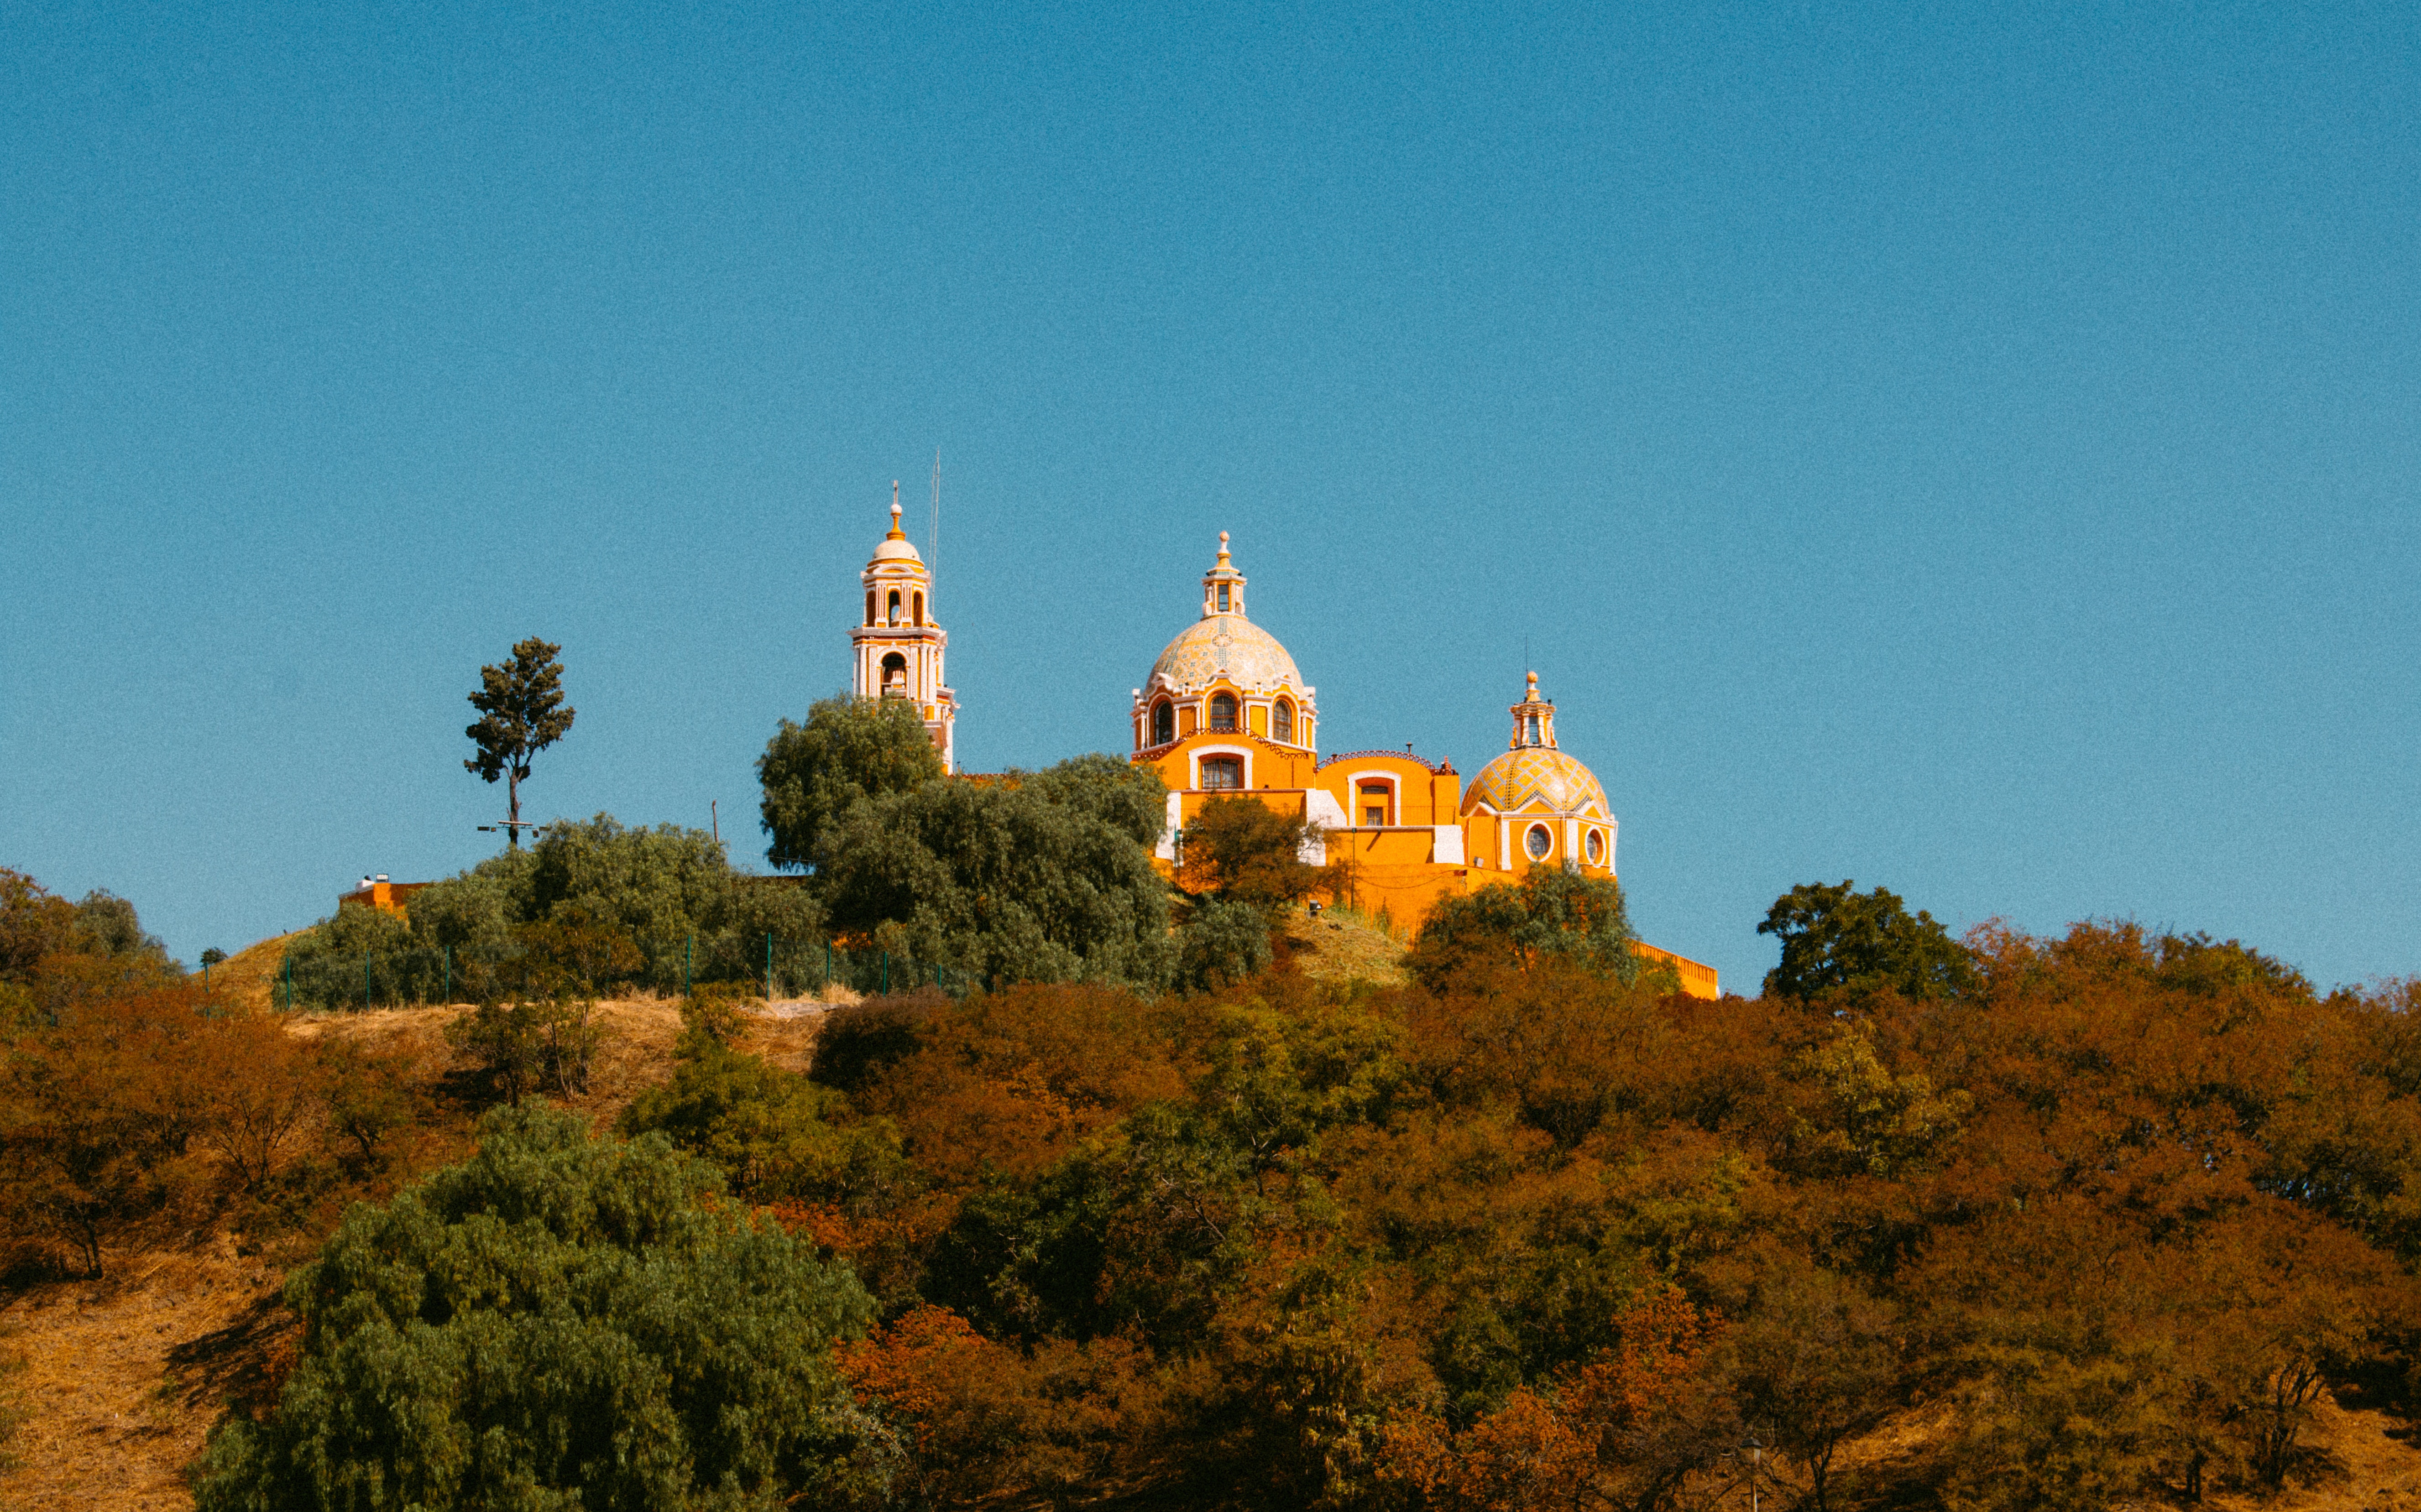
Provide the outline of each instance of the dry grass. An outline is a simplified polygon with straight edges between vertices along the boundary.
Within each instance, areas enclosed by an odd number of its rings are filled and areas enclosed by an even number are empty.
[[[1286,947],[1295,967],[1318,981],[1363,980],[1380,986],[1401,986],[1408,980],[1402,966],[1403,945],[1356,913],[1330,908],[1315,919],[1301,909],[1288,914],[1283,930]]]
[[[258,1390],[290,1325],[275,1298],[282,1276],[260,1260],[241,1258],[224,1237],[192,1252],[113,1257],[117,1278],[37,1286],[14,1295],[0,1312],[0,1329],[29,1359],[17,1382],[27,1415],[12,1447],[19,1466],[0,1478],[0,1504],[25,1512],[131,1512],[192,1506],[183,1473],[227,1401]]]
[[[296,931],[258,942],[210,969],[209,983],[213,1000],[257,1010],[270,1010],[273,1005],[274,987],[288,946],[305,931]]]

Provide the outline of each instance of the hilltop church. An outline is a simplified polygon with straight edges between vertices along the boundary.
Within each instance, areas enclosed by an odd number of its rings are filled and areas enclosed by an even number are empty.
[[[1303,859],[1339,867],[1362,907],[1414,926],[1438,897],[1519,878],[1535,866],[1572,865],[1588,875],[1614,879],[1618,825],[1602,786],[1589,768],[1557,745],[1554,703],[1541,694],[1535,671],[1513,706],[1507,748],[1484,765],[1466,789],[1454,764],[1404,752],[1364,750],[1319,756],[1317,695],[1279,640],[1246,617],[1244,574],[1234,566],[1224,531],[1215,562],[1205,575],[1199,617],[1172,637],[1132,698],[1132,761],[1155,769],[1168,788],[1168,825],[1158,861],[1173,870],[1179,834],[1189,818],[1213,798],[1244,794],[1325,832],[1320,850]],[[948,771],[956,773],[956,697],[944,679],[947,634],[937,622],[929,569],[902,530],[895,486],[891,527],[863,571],[864,618],[851,631],[855,694],[914,701]],[[1639,953],[1674,968],[1687,992],[1710,999],[1720,993],[1714,968],[1645,944]]]

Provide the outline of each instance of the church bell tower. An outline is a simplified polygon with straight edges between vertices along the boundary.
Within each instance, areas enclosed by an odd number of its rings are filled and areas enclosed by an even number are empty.
[[[901,529],[898,482],[894,483],[890,530],[879,544],[862,575],[865,594],[863,619],[851,631],[853,657],[852,693],[861,697],[913,701],[947,771],[956,772],[954,732],[957,707],[952,690],[945,685],[944,664],[947,635],[935,621],[930,569]]]

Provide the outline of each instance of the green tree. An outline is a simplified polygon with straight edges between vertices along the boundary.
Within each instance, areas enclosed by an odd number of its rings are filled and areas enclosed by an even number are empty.
[[[761,827],[772,839],[766,856],[773,865],[794,869],[819,867],[825,831],[859,801],[911,791],[945,775],[943,762],[913,703],[842,695],[814,703],[804,725],[784,720],[757,764],[762,788]]]
[[[1166,831],[1167,791],[1156,770],[1098,752],[1072,757],[1038,772],[1012,772],[1010,780],[1055,804],[1085,813],[1131,836],[1139,846],[1155,847]]]
[[[989,982],[1103,980],[1157,988],[1168,978],[1172,954],[1167,925],[1167,889],[1135,833],[1100,817],[1096,804],[1053,802],[1060,768],[1012,786],[943,781],[852,804],[820,838],[819,880],[836,928],[868,934],[893,924],[902,947],[918,959],[956,965]]]
[[[1250,797],[1214,798],[1203,805],[1183,832],[1184,881],[1191,891],[1213,890],[1227,898],[1273,912],[1297,902],[1324,884],[1323,869],[1299,859],[1304,849],[1321,844],[1319,826],[1285,815]]]
[[[266,1422],[232,1418],[212,1434],[195,1486],[202,1512],[291,1508],[452,1506],[686,1512],[698,1507],[773,1509],[799,1496],[829,1501],[868,1489],[883,1437],[852,1404],[830,1357],[835,1341],[863,1335],[872,1306],[854,1280],[777,1228],[717,1200],[723,1183],[712,1168],[655,1138],[599,1142],[575,1115],[533,1108],[492,1112],[481,1121],[478,1154],[405,1191],[386,1207],[356,1206],[286,1293],[305,1323],[301,1361]]]
[[[511,659],[503,664],[481,667],[482,687],[467,696],[482,717],[464,730],[478,753],[464,762],[465,768],[492,785],[503,776],[508,787],[508,842],[517,849],[521,825],[518,785],[528,777],[533,756],[558,740],[572,725],[576,711],[564,704],[558,646],[532,636],[514,644]]]
[[[863,1212],[896,1189],[906,1177],[898,1133],[882,1120],[848,1121],[846,1097],[757,1057],[706,1042],[678,1064],[670,1081],[647,1089],[624,1111],[616,1127],[626,1135],[660,1132],[680,1148],[714,1162],[736,1193],[758,1203],[783,1198],[826,1204],[851,1213]]]
[[[1273,958],[1270,922],[1261,909],[1247,901],[1210,897],[1196,903],[1179,938],[1178,984],[1190,990],[1208,991],[1242,982],[1267,969]]]
[[[1972,956],[1926,912],[1910,914],[1899,897],[1880,886],[1862,896],[1849,879],[1838,884],[1803,883],[1778,898],[1757,932],[1776,935],[1783,944],[1780,963],[1763,978],[1766,993],[1808,1000],[1835,989],[1889,987],[1911,998],[1932,998],[1973,990],[1976,978]]]
[[[1618,882],[1586,876],[1574,866],[1533,868],[1518,885],[1497,882],[1465,896],[1442,897],[1431,909],[1405,964],[1419,981],[1436,991],[1467,967],[1492,964],[1532,965],[1544,957],[1558,958],[1627,983],[1636,978],[1639,967],[1632,946],[1635,941]]]

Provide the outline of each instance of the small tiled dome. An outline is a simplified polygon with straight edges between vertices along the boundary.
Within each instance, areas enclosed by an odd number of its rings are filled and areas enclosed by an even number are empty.
[[[1614,815],[1602,786],[1585,765],[1559,750],[1542,745],[1519,747],[1497,756],[1473,778],[1463,796],[1462,813],[1468,817],[1483,805],[1499,813],[1534,813],[1608,819]]]

